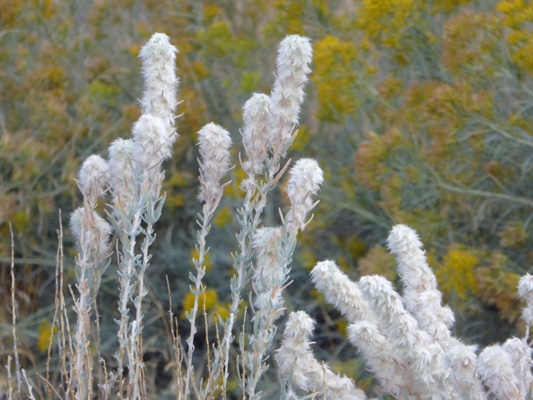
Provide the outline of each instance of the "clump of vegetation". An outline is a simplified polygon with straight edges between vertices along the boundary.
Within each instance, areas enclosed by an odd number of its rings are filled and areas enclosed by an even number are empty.
[[[321,260],[335,258],[341,270],[354,280],[377,273],[400,285],[383,241],[393,225],[406,224],[417,230],[424,240],[444,301],[452,307],[456,320],[452,335],[483,346],[525,333],[519,311],[522,300],[515,290],[531,259],[530,125],[531,73],[526,56],[532,26],[529,3],[517,1],[363,1],[261,2],[215,5],[205,2],[121,2],[118,8],[104,2],[10,2],[0,17],[2,36],[0,84],[0,162],[3,166],[0,195],[4,202],[0,222],[11,221],[13,227],[19,361],[38,397],[43,389],[36,374],[58,383],[61,369],[94,394],[100,393],[87,379],[91,370],[95,382],[105,377],[115,393],[142,393],[142,381],[129,381],[131,370],[143,371],[144,385],[160,394],[171,390],[176,364],[184,365],[182,391],[195,396],[212,365],[216,377],[202,386],[201,395],[263,391],[263,396],[277,396],[278,379],[271,351],[281,341],[281,309],[303,309],[316,319],[317,358],[348,374],[368,394],[380,383],[366,372],[362,355],[346,346],[347,322],[309,282],[307,272]],[[159,107],[160,84],[148,82],[139,111],[135,104],[142,90],[134,61],[154,30],[167,32],[181,52],[175,54],[181,77],[179,136],[170,134],[176,103]],[[251,94],[270,91],[274,45],[290,33],[309,36],[313,47],[313,72],[306,71],[308,101],[292,103],[275,83],[272,96]],[[317,199],[322,199],[309,226],[305,211],[315,203],[310,197],[294,208],[294,174],[286,174],[283,143],[291,145],[291,158],[316,158],[324,170]],[[0,225],[2,256],[0,295],[3,299],[0,351],[12,354],[10,226]],[[63,307],[72,323],[72,354],[77,357],[77,378],[53,350],[49,363],[64,366],[46,371],[49,343],[58,346],[61,337],[59,311],[54,318],[55,273],[63,284]],[[56,269],[57,208],[65,215],[76,210],[78,186],[84,199],[64,240],[64,274]],[[156,157],[174,154],[158,167],[133,153],[135,143],[145,142]],[[276,273],[267,280],[254,255],[279,258]],[[284,140],[261,142],[255,132],[265,126],[283,133]],[[236,167],[215,167],[204,155],[227,148],[223,158]],[[301,104],[297,135],[292,135],[295,120],[271,100],[290,108]],[[196,131],[204,138],[220,137],[214,150],[197,145]],[[194,198],[198,198],[197,157],[201,160],[201,215]],[[142,133],[166,130],[168,139],[153,142]],[[267,170],[285,190],[273,189],[261,175]],[[238,141],[239,114],[243,113],[243,147],[228,144]],[[179,335],[179,343],[181,363],[168,350]],[[165,101],[177,101],[167,75]],[[181,323],[177,329],[165,315],[169,307]],[[244,207],[253,217],[246,230],[242,228]],[[276,298],[269,304],[241,294],[251,289],[259,299]],[[120,140],[135,122],[137,137]],[[240,268],[243,282],[227,284]],[[227,248],[236,248],[234,234],[240,234],[234,261]],[[257,189],[269,200],[264,203],[249,191]],[[118,332],[114,321],[119,302],[121,327]],[[207,182],[221,188],[203,194]],[[140,186],[151,194],[139,201]],[[89,175],[99,189],[91,193]],[[129,364],[136,354],[142,365]],[[192,258],[194,281],[188,280]],[[306,163],[290,162],[304,171]],[[280,256],[268,246],[280,247]]]

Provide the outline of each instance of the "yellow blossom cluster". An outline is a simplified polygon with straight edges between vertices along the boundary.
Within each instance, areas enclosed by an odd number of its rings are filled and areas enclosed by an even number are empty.
[[[411,25],[415,23],[415,16],[418,11],[417,7],[418,5],[415,0],[362,0],[359,5],[358,12],[358,17],[356,23],[357,28],[361,29],[366,33],[367,37],[380,42],[385,46],[391,48],[398,48],[403,37]]]
[[[503,14],[503,23],[509,30],[507,37],[507,41],[513,50],[512,59],[518,66],[529,73],[533,72],[533,5],[530,1],[518,0],[503,0],[496,7],[496,11]]]
[[[451,297],[456,296],[461,300],[466,300],[469,295],[477,292],[477,283],[476,279],[475,268],[479,263],[479,258],[469,250],[457,248],[451,248],[444,257],[442,264],[437,267],[436,276],[438,280],[440,289]]]

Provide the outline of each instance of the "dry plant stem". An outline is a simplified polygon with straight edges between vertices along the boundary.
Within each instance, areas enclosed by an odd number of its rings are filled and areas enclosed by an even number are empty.
[[[7,373],[8,392],[7,396],[8,400],[12,400],[13,389],[11,381],[11,362],[12,358],[11,355],[8,355],[7,359],[7,363],[5,366]]]
[[[29,381],[28,380],[26,373],[26,372],[23,368],[22,370],[22,374],[25,382],[28,388],[28,399],[33,400],[35,400],[35,398],[33,394],[33,388]]]
[[[292,261],[292,256],[296,243],[297,229],[295,232],[287,233],[282,236],[278,262],[283,270],[283,281],[279,282],[277,286],[270,290],[270,299],[279,298],[280,303],[274,305],[268,304],[266,309],[258,309],[255,316],[258,320],[257,324],[254,324],[254,329],[253,340],[251,340],[251,351],[248,352],[252,358],[252,366],[246,390],[250,399],[257,398],[261,398],[255,392],[258,383],[263,373],[267,369],[263,368],[265,355],[272,344],[276,331],[276,327],[274,323],[284,310],[282,292],[286,286],[285,283],[289,273],[289,266]],[[287,232],[289,226],[285,225],[282,231]]]
[[[120,392],[119,391],[120,398],[123,398],[123,357],[126,350],[127,352],[128,336],[129,312],[128,303],[132,287],[131,280],[133,276],[133,272],[135,265],[135,253],[136,237],[138,236],[141,222],[142,207],[138,206],[133,215],[129,231],[123,231],[119,238],[123,247],[123,251],[121,259],[119,263],[120,275],[120,287],[119,310],[121,317],[119,325],[118,337],[119,347],[116,358],[118,363],[117,370],[117,379],[119,380]]]
[[[14,262],[14,237],[11,223],[9,223],[10,236],[11,240],[11,284],[12,318],[12,324],[13,346],[13,350],[15,359],[15,363],[17,383],[17,392],[20,396],[21,388],[21,378],[20,365],[18,351],[18,341],[16,333],[16,313],[15,290],[15,285]]]
[[[192,362],[194,348],[194,338],[197,331],[195,323],[198,310],[199,300],[201,294],[204,290],[202,280],[205,274],[205,257],[207,253],[206,244],[206,238],[210,230],[210,222],[216,209],[221,197],[220,196],[216,199],[210,198],[206,199],[206,202],[203,207],[203,213],[201,217],[201,223],[197,221],[200,226],[197,236],[197,245],[198,259],[193,260],[196,271],[196,275],[194,278],[194,288],[191,293],[194,293],[194,302],[193,307],[188,316],[190,324],[190,333],[187,342],[187,358],[185,384],[185,394],[187,397],[190,393],[189,385],[194,368]]]
[[[48,348],[48,353],[46,365],[46,377],[45,381],[49,383],[50,381],[50,365],[52,345],[53,344],[54,332],[56,325],[58,325],[58,314],[60,301],[59,292],[59,277],[60,265],[62,252],[63,240],[62,221],[61,208],[59,211],[59,219],[58,242],[58,248],[56,258],[55,286],[54,309],[54,314],[51,328],[50,333],[50,338]],[[51,400],[51,386],[47,385],[48,400]]]
[[[81,270],[81,274],[79,282],[77,286],[80,296],[78,300],[75,300],[75,307],[78,315],[75,338],[76,346],[75,366],[76,386],[76,399],[78,400],[89,398],[89,386],[87,379],[92,375],[86,363],[86,356],[88,348],[87,336],[89,324],[89,310],[87,302],[87,298],[89,295],[89,291],[87,279],[85,275],[86,269],[81,260],[80,264]]]
[[[243,205],[239,212],[241,220],[241,230],[237,235],[239,246],[239,253],[234,254],[234,268],[236,272],[231,282],[232,298],[230,314],[225,323],[223,337],[219,348],[215,348],[215,360],[212,374],[203,393],[204,398],[215,386],[222,371],[224,371],[223,386],[227,381],[229,370],[229,351],[234,338],[232,334],[235,321],[238,314],[242,289],[249,282],[253,252],[251,241],[261,220],[261,216],[267,202],[267,195],[276,185],[288,167],[290,159],[280,171],[280,159],[292,142],[292,139],[281,149],[277,149],[271,158],[267,159],[267,166],[266,181],[253,188],[248,189]]]
[[[180,399],[184,398],[182,390],[182,380],[181,359],[179,347],[178,329],[178,325],[177,318],[175,318],[172,309],[172,301],[169,280],[167,274],[166,278],[169,302],[169,314],[170,330],[172,339],[172,343],[173,353],[175,360],[175,366],[176,394],[176,398]]]
[[[137,329],[132,330],[129,346],[131,347],[135,346],[135,350],[138,359],[134,366],[133,370],[136,374],[130,374],[130,385],[132,382],[134,378],[134,398],[137,399],[141,391],[143,398],[146,394],[146,390],[143,377],[142,348],[142,321],[143,317],[142,308],[142,302],[144,298],[148,293],[144,285],[144,276],[146,271],[150,264],[149,263],[151,256],[149,252],[150,247],[155,240],[155,236],[153,226],[158,219],[157,213],[163,199],[160,197],[161,185],[163,174],[159,171],[159,167],[156,168],[156,176],[150,187],[146,187],[153,177],[147,177],[145,181],[145,190],[152,196],[148,203],[145,211],[143,214],[146,219],[146,227],[143,232],[145,236],[141,246],[142,257],[142,261],[138,275],[138,295],[135,300],[136,316],[135,324]]]

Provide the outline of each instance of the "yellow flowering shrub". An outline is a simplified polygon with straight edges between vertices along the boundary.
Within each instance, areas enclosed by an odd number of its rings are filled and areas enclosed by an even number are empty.
[[[416,14],[421,10],[416,6],[421,6],[414,0],[360,0],[358,10],[358,17],[356,21],[356,27],[364,31],[367,36],[372,39],[381,42],[384,46],[392,48],[398,48],[403,37],[411,25],[415,23]]]
[[[484,303],[496,307],[501,318],[511,323],[517,322],[520,312],[520,298],[516,292],[516,288],[521,275],[507,270],[504,265],[508,258],[503,254],[495,251],[490,257],[489,261],[490,265],[476,270],[476,275],[478,283],[478,294]]]
[[[470,251],[458,248],[451,248],[445,255],[441,263],[436,269],[435,274],[439,283],[439,289],[448,295],[449,298],[456,296],[461,300],[466,300],[470,294],[476,293],[478,288],[477,284],[475,267],[479,264],[479,258]]]
[[[502,34],[502,27],[501,20],[491,13],[481,12],[476,12],[464,9],[446,22],[442,46],[443,50],[442,60],[444,68],[458,78],[467,78],[470,82],[481,86],[487,84],[487,77],[494,75],[498,69],[498,51],[499,41]]]
[[[497,4],[495,10],[503,15],[503,23],[509,30],[507,37],[507,41],[513,50],[512,60],[521,68],[529,73],[533,73],[533,41],[532,37],[533,29],[533,5],[531,2],[522,0],[504,0]]]
[[[357,60],[356,45],[352,42],[344,42],[333,36],[329,35],[314,44],[314,57],[315,73],[312,78],[316,85],[318,90],[318,96],[320,101],[319,118],[330,121],[334,121],[338,122],[343,120],[345,114],[350,114],[355,112],[357,107],[357,98],[354,94],[356,79],[354,65]]]

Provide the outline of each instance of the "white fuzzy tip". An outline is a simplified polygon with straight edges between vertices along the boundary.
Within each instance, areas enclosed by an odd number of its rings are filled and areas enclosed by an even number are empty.
[[[313,53],[311,43],[309,38],[297,35],[291,35],[286,37],[285,37],[279,46],[278,53],[278,70],[283,71],[303,68],[306,73],[311,72],[308,66],[312,61]]]
[[[155,33],[148,42],[141,50],[139,56],[142,60],[142,71],[145,81],[145,86],[141,106],[144,114],[153,114],[163,119],[167,125],[172,126],[174,122],[174,111],[177,105],[176,93],[178,85],[178,81],[175,71],[176,47],[170,44],[169,37],[163,33]]]
[[[503,346],[497,345],[493,345],[485,348],[478,357],[478,373],[485,383],[499,399],[517,399],[521,398],[519,391],[519,383],[517,378],[514,373],[513,366],[513,361],[510,354],[504,350]]]
[[[314,327],[315,322],[308,314],[303,311],[298,311],[296,312],[290,312],[288,320],[284,332],[284,337],[299,338],[304,338],[308,340],[312,334]]]
[[[177,48],[170,44],[170,39],[168,35],[164,33],[154,33],[151,37],[149,41],[143,46],[140,52],[139,57],[144,60],[158,61],[158,60],[162,59],[166,61],[170,58],[175,59],[175,53],[177,52]]]
[[[290,176],[287,187],[287,193],[290,198],[298,196],[306,197],[310,194],[314,194],[319,190],[319,186],[323,183],[324,179],[322,170],[314,159],[306,158],[297,161],[290,171]]]
[[[266,125],[268,122],[270,114],[270,97],[264,94],[260,93],[254,93],[250,99],[244,104],[243,111],[243,120],[246,125]],[[254,137],[259,133],[256,131]]]
[[[200,195],[201,199],[207,201],[208,199],[215,200],[220,194],[220,181],[227,171],[230,164],[230,149],[232,142],[229,132],[220,126],[213,123],[209,123],[202,128],[198,133],[198,142],[200,154],[200,167],[203,180]]]
[[[291,202],[291,209],[287,217],[287,221],[290,231],[296,232],[305,228],[307,215],[311,210],[313,206],[313,201],[311,196],[315,194],[319,189],[324,180],[322,171],[317,162],[312,159],[299,159],[290,171],[290,176],[286,187],[286,191]]]
[[[412,252],[413,250],[422,248],[423,246],[416,231],[412,229],[406,225],[395,225],[392,229],[387,240],[387,244],[389,249],[391,253],[397,255],[397,254],[408,253]]]
[[[268,147],[275,152],[281,151],[285,151],[285,146],[290,138],[294,129],[297,125],[300,108],[304,98],[304,86],[307,80],[308,75],[311,70],[309,65],[312,61],[312,48],[309,39],[296,35],[286,37],[281,43],[278,50],[277,65],[277,78],[274,84],[271,96],[271,114],[269,128],[270,131]]]
[[[79,173],[79,183],[81,192],[88,200],[90,204],[94,205],[99,197],[104,194],[110,178],[109,167],[105,160],[101,157],[97,155],[92,155],[84,161]]]
[[[112,228],[108,222],[92,209],[88,209],[84,207],[80,207],[71,214],[70,222],[70,226],[73,234],[79,242],[80,250],[88,255],[91,252],[101,252],[105,250],[112,232]]]

